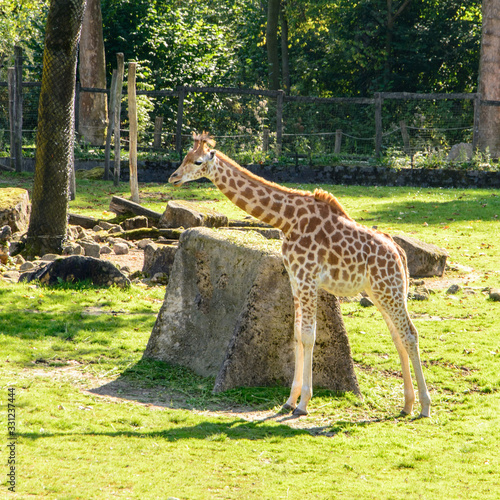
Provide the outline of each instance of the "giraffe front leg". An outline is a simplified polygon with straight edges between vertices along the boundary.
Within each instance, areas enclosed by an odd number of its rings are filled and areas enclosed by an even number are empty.
[[[292,414],[297,416],[308,415],[307,406],[313,394],[313,388],[312,367],[314,346],[316,335],[316,293],[308,295],[306,299],[301,301],[302,317],[302,323],[301,328],[303,352],[303,377],[299,404]]]
[[[283,410],[288,411],[296,409],[297,403],[300,393],[302,385],[304,353],[301,336],[301,328],[302,316],[300,304],[298,297],[294,293],[294,305],[295,309],[294,330],[295,352],[295,359],[294,378],[292,384],[290,395],[287,401],[283,406]]]

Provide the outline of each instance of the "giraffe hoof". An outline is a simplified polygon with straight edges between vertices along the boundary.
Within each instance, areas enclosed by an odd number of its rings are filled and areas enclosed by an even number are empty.
[[[293,411],[293,415],[297,417],[304,416],[308,415],[308,412],[305,410],[299,409],[301,408],[297,408]]]
[[[426,418],[430,418],[430,415],[426,415],[422,413],[420,413],[418,417],[418,419]]]
[[[295,409],[295,407],[291,405],[287,404],[284,404],[282,407],[281,411],[283,412],[287,412],[294,411]]]

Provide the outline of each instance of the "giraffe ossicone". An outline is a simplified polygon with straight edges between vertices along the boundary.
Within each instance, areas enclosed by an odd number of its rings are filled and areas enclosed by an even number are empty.
[[[208,178],[236,205],[251,215],[283,231],[283,261],[289,275],[295,308],[294,334],[295,338],[295,370],[290,396],[283,407],[298,416],[307,414],[307,406],[312,396],[312,359],[316,333],[317,292],[321,288],[337,296],[351,296],[364,290],[380,311],[389,329],[400,358],[404,385],[404,406],[402,413],[411,414],[415,398],[409,363],[411,362],[417,383],[422,416],[429,417],[431,400],[426,385],[419,354],[418,333],[408,313],[407,302],[409,275],[404,251],[388,235],[359,224],[352,219],[334,196],[320,189],[310,192],[291,189],[268,181],[250,172],[219,151],[212,149],[216,144],[211,136],[204,132],[193,136],[194,144],[177,170],[171,175],[169,182],[176,186],[203,177]]]

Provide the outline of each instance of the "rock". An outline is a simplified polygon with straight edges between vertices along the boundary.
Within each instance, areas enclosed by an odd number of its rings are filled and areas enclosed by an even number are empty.
[[[137,247],[140,249],[144,250],[149,244],[153,243],[153,240],[149,239],[143,239],[137,242]]]
[[[41,284],[50,285],[58,284],[61,280],[68,282],[75,282],[89,280],[95,285],[100,286],[108,286],[115,285],[121,288],[130,286],[130,280],[113,265],[109,262],[100,260],[92,257],[76,256],[70,256],[70,257],[58,259],[42,267],[41,269],[24,273],[20,276],[19,281],[28,282],[35,280],[39,280]]]
[[[117,224],[110,223],[106,221],[99,221],[99,226],[102,227],[103,230],[109,231],[110,229],[119,227],[121,227]]]
[[[41,258],[42,261],[51,262],[55,260],[60,257],[59,255],[55,254],[44,254]]]
[[[454,294],[458,293],[461,289],[461,287],[457,284],[453,284],[446,290],[446,294]]]
[[[500,301],[500,289],[491,289],[489,293],[489,298],[494,301]]]
[[[109,234],[113,234],[120,233],[124,231],[122,227],[118,225],[111,227],[108,231]]]
[[[113,244],[113,252],[117,255],[124,255],[129,253],[129,246],[126,244],[119,242],[117,242]]]
[[[202,376],[216,376],[214,391],[220,391],[239,386],[262,386],[280,383],[290,384],[293,377],[294,365],[294,340],[293,325],[294,309],[289,280],[281,258],[281,242],[267,239],[255,233],[243,234],[237,231],[212,231],[206,228],[186,230],[181,237],[167,287],[165,298],[144,354],[144,358],[151,358],[189,367]],[[338,391],[353,391],[360,394],[338,301],[334,296],[321,291],[318,306],[318,328],[313,367],[314,385]]]
[[[100,254],[109,254],[113,253],[113,251],[109,246],[105,245],[102,245],[100,249]]]
[[[0,242],[9,240],[12,236],[12,230],[10,226],[8,225],[4,225],[0,230]]]
[[[26,262],[23,256],[21,255],[17,255],[14,259],[15,264],[20,266]]]
[[[100,254],[100,245],[94,241],[95,240],[88,238],[84,238],[86,239],[78,240],[77,243],[82,246],[84,250],[85,256],[90,257],[99,258]]]
[[[411,300],[415,300],[422,301],[429,300],[430,293],[428,289],[424,286],[417,286],[414,291],[409,293],[409,297]]]
[[[411,277],[423,277],[442,276],[444,272],[448,255],[446,251],[434,245],[423,242],[405,235],[392,235],[394,241],[403,248],[406,254],[407,258],[409,273]]]
[[[96,225],[91,229],[95,232],[98,232],[103,230],[103,227],[98,224]]]
[[[28,191],[20,188],[0,188],[0,226],[9,225],[13,232],[14,232],[27,230],[29,222],[30,206]]]
[[[36,266],[32,263],[33,262],[28,261],[20,265],[20,271],[29,271],[35,269]]]
[[[283,239],[283,234],[280,229],[272,228],[250,227],[242,227],[234,226],[229,228],[223,227],[220,229],[236,230],[245,232],[248,231],[255,231],[262,235],[268,239]]]
[[[167,276],[170,275],[171,270],[174,260],[175,254],[177,250],[177,245],[168,245],[151,243],[146,246],[144,253],[144,259],[142,271],[145,275],[153,276],[157,273],[161,272],[166,274]]]
[[[84,255],[85,251],[83,247],[79,244],[75,243],[68,243],[63,247],[62,252],[63,255]]]
[[[201,226],[212,227],[228,226],[228,217],[210,209],[202,209],[196,204],[192,202],[175,200],[177,201],[170,200],[167,204],[166,210],[161,217],[158,223],[158,228],[176,228],[181,227],[188,228]]]
[[[9,251],[9,244],[5,242],[6,243],[0,243],[0,263],[3,264],[7,264],[8,261],[10,256]]]
[[[168,280],[168,276],[167,274],[162,272],[157,272],[159,273],[155,273],[151,279],[151,283],[160,284],[167,284]]]
[[[148,218],[144,216],[138,216],[131,218],[127,219],[121,223],[122,228],[126,231],[126,230],[130,230],[143,228],[147,228],[148,226]]]
[[[449,154],[447,156],[446,160],[450,162],[454,161],[463,162],[470,161],[473,156],[473,149],[472,144],[464,143],[458,143],[460,144],[453,145],[450,150]]]
[[[374,303],[367,297],[362,297],[359,302],[362,307],[370,307],[374,306]]]
[[[19,279],[20,274],[18,271],[12,270],[8,270],[10,271],[7,271],[2,274],[2,278],[8,281],[13,282],[17,282]]]

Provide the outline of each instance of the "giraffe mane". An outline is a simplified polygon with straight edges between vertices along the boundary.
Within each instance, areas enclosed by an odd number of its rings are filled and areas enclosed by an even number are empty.
[[[311,197],[318,201],[326,203],[332,207],[336,213],[351,220],[352,219],[347,213],[341,204],[335,196],[321,189],[316,189],[313,193],[309,191],[290,188],[281,185],[267,180],[257,175],[246,169],[217,149],[216,155],[225,162],[229,164],[234,168],[242,172],[244,172],[247,177],[267,186],[285,193],[307,197]]]

